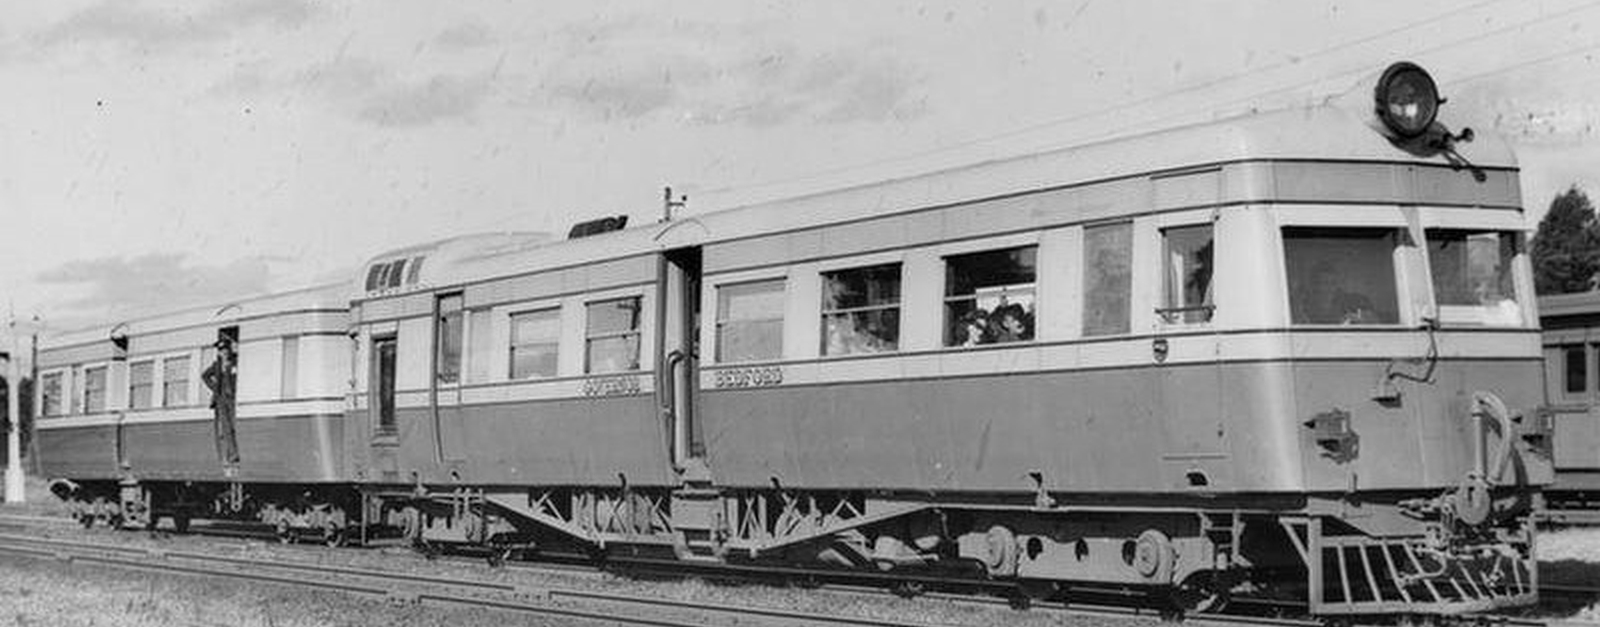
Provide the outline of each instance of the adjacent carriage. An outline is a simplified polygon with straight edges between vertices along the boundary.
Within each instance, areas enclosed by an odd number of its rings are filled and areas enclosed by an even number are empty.
[[[658,557],[715,564],[789,564],[1009,582],[1038,595],[1109,584],[1191,608],[1239,591],[1302,600],[1314,614],[1457,613],[1533,602],[1532,507],[1551,470],[1540,348],[1515,162],[1503,143],[1454,134],[1433,119],[1432,79],[1406,63],[1384,75],[1376,100],[1388,126],[1370,126],[1371,100],[1355,111],[1333,104],[1259,114],[802,197],[561,240],[522,234],[464,237],[390,252],[369,262],[326,348],[341,355],[316,372],[347,401],[281,446],[297,475],[187,474],[218,492],[255,481],[315,484],[322,507],[374,534],[396,531],[420,544],[469,543],[506,551],[577,545],[598,554]],[[149,484],[160,466],[55,464],[55,475]],[[68,341],[51,363],[75,374],[81,360]],[[85,336],[84,351],[111,350]],[[67,441],[45,439],[47,457]]]

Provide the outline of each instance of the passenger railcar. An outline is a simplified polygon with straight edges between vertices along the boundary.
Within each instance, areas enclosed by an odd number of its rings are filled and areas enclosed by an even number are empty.
[[[378,255],[364,269],[348,309],[348,370],[322,373],[351,383],[344,418],[325,433],[340,447],[330,482],[360,492],[356,501],[322,498],[366,532],[396,530],[417,544],[467,543],[504,551],[575,545],[599,555],[735,564],[795,564],[1015,582],[1029,593],[1054,594],[1084,583],[1146,592],[1177,608],[1205,605],[1235,592],[1299,599],[1315,614],[1456,613],[1530,603],[1535,599],[1531,515],[1539,488],[1551,480],[1539,339],[1514,158],[1502,142],[1453,132],[1433,118],[1440,100],[1420,67],[1397,63],[1354,108],[1336,103],[1247,116],[608,232],[584,227],[567,240],[512,234],[457,238]],[[139,468],[95,469],[143,485]]]
[[[144,527],[166,516],[185,529],[191,518],[242,518],[284,526],[309,527],[337,538],[345,523],[338,504],[353,497],[343,467],[343,426],[349,374],[348,284],[343,283],[153,316],[56,335],[40,348],[37,431],[44,475],[60,479],[51,488],[78,505],[77,517],[86,525],[103,522]]]
[[[1547,395],[1553,405],[1554,453],[1556,480],[1545,492],[1548,505],[1547,517],[1554,522],[1592,524],[1600,523],[1600,425],[1599,392],[1600,352],[1595,348],[1600,342],[1600,293],[1590,292],[1539,297],[1546,368]]]

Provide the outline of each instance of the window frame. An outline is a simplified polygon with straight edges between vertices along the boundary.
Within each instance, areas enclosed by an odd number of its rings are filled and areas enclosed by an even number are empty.
[[[436,385],[447,386],[457,386],[462,383],[466,368],[467,335],[466,330],[467,310],[463,291],[435,294],[432,320],[433,342],[432,377]],[[451,330],[450,316],[454,319],[455,350],[453,354],[446,353],[450,347],[450,339],[447,335]],[[454,310],[446,310],[446,301],[455,301]],[[453,361],[453,371],[446,368],[448,362]]]
[[[1299,328],[1332,327],[1392,328],[1409,326],[1410,306],[1408,298],[1408,273],[1412,272],[1411,262],[1403,257],[1409,254],[1406,249],[1414,246],[1409,243],[1414,236],[1408,227],[1385,224],[1317,223],[1312,224],[1284,223],[1276,227],[1283,273],[1282,301],[1289,326]],[[1394,311],[1394,321],[1354,322],[1295,322],[1295,277],[1289,268],[1290,238],[1286,236],[1290,230],[1342,233],[1364,232],[1385,233],[1390,245],[1388,262]]]
[[[522,381],[548,379],[560,376],[561,347],[563,335],[563,308],[559,303],[545,306],[528,308],[506,312],[507,328],[507,381]],[[517,377],[516,361],[518,348],[545,344],[554,345],[555,370],[547,375],[533,373],[526,376]],[[550,313],[554,315],[556,331],[550,342],[528,343],[519,343],[516,319],[520,316],[529,316]]]
[[[66,409],[67,405],[66,401],[70,394],[70,390],[65,389],[68,383],[65,369],[55,369],[39,373],[39,415],[43,418],[54,418],[68,415]],[[45,394],[51,387],[46,383],[53,380],[55,384],[55,394]],[[55,410],[51,412],[51,403],[53,399],[55,406]]]
[[[819,342],[818,355],[822,358],[832,358],[865,355],[882,355],[902,352],[903,341],[902,330],[904,320],[902,314],[906,299],[905,288],[905,275],[906,261],[900,259],[858,263],[819,270],[820,285],[819,296]],[[828,352],[828,322],[830,316],[845,316],[863,312],[892,310],[896,311],[895,338],[894,346],[888,350],[869,352],[847,352],[834,354]],[[896,283],[896,299],[893,303],[829,309],[827,287],[830,275],[848,272],[869,270],[894,266]]]
[[[1213,324],[1216,316],[1215,292],[1218,275],[1216,271],[1218,223],[1214,220],[1163,223],[1156,226],[1157,249],[1161,255],[1155,265],[1160,276],[1156,285],[1160,291],[1156,300],[1155,314],[1160,323],[1167,326],[1200,326]],[[1209,231],[1211,254],[1207,268],[1207,281],[1200,305],[1187,303],[1187,285],[1174,285],[1174,274],[1170,265],[1172,258],[1172,240],[1168,232],[1189,229],[1204,229]],[[1197,319],[1192,319],[1191,314],[1200,314]],[[1173,302],[1175,296],[1183,300],[1179,302]]]
[[[1132,219],[1083,224],[1079,241],[1079,260],[1081,264],[1080,303],[1080,332],[1082,338],[1097,338],[1132,334],[1134,315],[1133,289],[1136,282],[1134,278],[1138,265],[1135,259],[1136,240],[1139,231]],[[1097,264],[1090,259],[1090,233],[1117,228],[1122,230],[1126,245],[1121,250],[1126,267],[1121,288],[1117,294],[1120,298],[1123,315],[1116,330],[1100,330],[1091,328],[1094,301],[1089,295],[1104,292],[1094,289]]]
[[[82,369],[83,374],[82,399],[82,406],[84,415],[110,412],[110,363],[101,362],[93,364],[85,364]],[[102,379],[99,387],[101,397],[98,409],[93,408],[91,402],[91,392],[90,383],[94,372],[102,373]]]
[[[632,293],[583,301],[584,325],[583,331],[584,335],[583,374],[590,375],[632,373],[644,370],[644,354],[643,329],[646,317],[644,309],[645,302],[642,294]],[[630,337],[636,338],[633,344],[632,367],[618,370],[595,371],[593,361],[593,346],[596,341]],[[592,308],[597,305],[620,302],[632,300],[635,308],[631,328],[621,331],[593,332]]]
[[[789,277],[785,275],[753,278],[717,283],[712,298],[717,308],[712,322],[715,345],[715,363],[720,364],[747,363],[757,363],[781,360],[784,356],[787,314],[790,292]],[[724,289],[753,286],[761,284],[777,284],[783,306],[776,318],[755,318],[738,320],[739,323],[764,322],[779,322],[777,354],[771,357],[751,359],[731,359],[726,356],[723,329],[731,321],[724,317],[727,311],[722,298]]]
[[[153,357],[128,361],[126,383],[127,397],[125,401],[126,408],[130,410],[147,410],[160,407],[154,403],[154,394],[156,378],[156,365],[159,360]],[[146,381],[141,385],[137,383],[135,372],[142,366],[147,366],[149,370]],[[141,406],[138,402],[138,390],[142,387],[145,394],[145,403]]]
[[[1518,258],[1528,254],[1529,243],[1524,233],[1518,229],[1490,226],[1431,223],[1421,227],[1421,251],[1426,264],[1429,295],[1440,324],[1495,328],[1522,328],[1527,326],[1527,298],[1517,276]],[[1509,237],[1510,255],[1502,258],[1504,276],[1496,278],[1505,282],[1510,291],[1509,301],[1515,309],[1514,316],[1500,323],[1490,318],[1498,304],[1446,302],[1441,298],[1441,289],[1433,244],[1437,241],[1431,236],[1436,232],[1451,232],[1472,235],[1495,234],[1498,255]],[[1469,278],[1470,260],[1462,267],[1463,279]],[[1462,238],[1463,243],[1470,240]]]
[[[157,359],[160,365],[162,374],[161,381],[161,402],[158,406],[163,408],[184,407],[191,405],[190,400],[192,389],[194,362],[194,356],[190,353],[180,353],[162,356]],[[170,379],[167,375],[167,363],[179,360],[184,360],[183,376],[179,379]],[[175,382],[181,382],[182,398],[179,403],[173,404],[168,403],[168,391]]]
[[[943,270],[941,304],[941,334],[940,343],[943,348],[976,348],[1038,341],[1039,299],[1040,286],[1039,275],[1040,246],[1038,242],[945,254],[940,256],[940,263]],[[1012,294],[1027,294],[1032,312],[1028,312],[1032,320],[1027,330],[1027,335],[1016,339],[964,344],[956,342],[952,332],[954,321],[950,320],[952,303],[971,302],[974,310],[978,309],[977,302],[982,297],[978,289],[965,294],[954,295],[950,293],[952,286],[953,261],[965,257],[1031,250],[1033,255],[1032,280],[1023,288],[1013,291],[1002,288],[1001,299]],[[902,268],[902,285],[904,277]]]
[[[397,407],[400,394],[399,385],[400,369],[399,334],[394,332],[370,335],[370,356],[368,400],[368,407],[371,414],[373,436],[394,436],[398,434],[398,414]],[[389,379],[390,392],[386,399],[383,390],[383,356],[381,348],[384,344],[392,347],[390,363],[393,371]]]

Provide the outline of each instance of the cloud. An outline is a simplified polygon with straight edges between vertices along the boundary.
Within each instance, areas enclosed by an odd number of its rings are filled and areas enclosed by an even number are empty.
[[[447,28],[434,37],[433,42],[436,46],[446,50],[460,51],[484,47],[494,43],[494,39],[489,29],[480,23],[468,22]]]
[[[66,45],[84,43],[106,43],[150,50],[218,40],[239,31],[262,26],[293,27],[305,23],[314,13],[315,7],[306,0],[246,0],[215,3],[196,12],[150,8],[134,2],[119,0],[105,0],[77,11],[38,34],[35,39],[43,45]]]
[[[188,264],[182,253],[154,253],[133,257],[107,257],[69,262],[41,273],[34,279],[48,289],[76,293],[61,303],[55,318],[93,321],[202,304],[215,303],[268,292],[271,275],[270,259],[263,257],[247,258],[216,266]]]
[[[669,35],[650,29],[659,27],[647,22],[625,20],[568,30],[565,54],[546,71],[539,88],[556,105],[574,106],[581,112],[604,120],[662,115],[702,124],[776,125],[799,119],[825,123],[844,123],[916,117],[926,112],[917,92],[924,79],[918,70],[882,48],[856,46],[807,51],[789,43],[768,41],[758,29],[730,32],[713,25],[675,22]],[[707,55],[706,47],[733,51],[726,55]]]
[[[381,126],[394,127],[422,126],[442,120],[471,117],[490,93],[492,73],[472,76],[436,75],[424,81],[390,85],[367,98],[358,116]]]

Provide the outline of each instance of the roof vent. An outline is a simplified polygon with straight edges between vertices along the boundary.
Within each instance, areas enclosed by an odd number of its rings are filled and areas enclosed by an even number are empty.
[[[568,239],[574,239],[591,236],[614,231],[622,230],[627,225],[628,215],[623,215],[601,218],[578,223],[571,228],[568,235]]]

